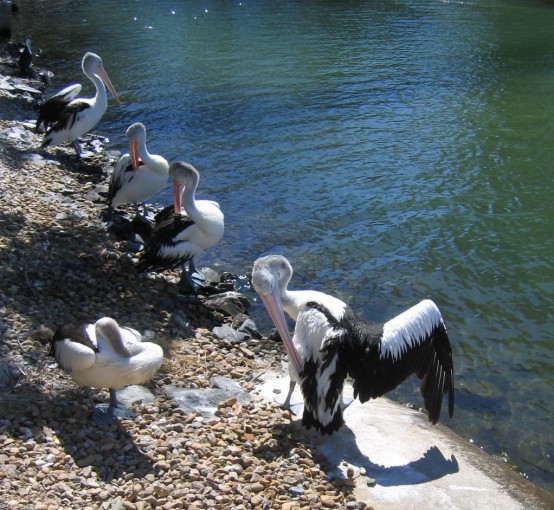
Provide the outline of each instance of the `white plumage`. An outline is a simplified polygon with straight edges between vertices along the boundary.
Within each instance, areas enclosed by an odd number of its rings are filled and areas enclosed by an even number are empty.
[[[146,145],[146,128],[142,123],[138,122],[133,124],[127,129],[126,133],[130,146],[130,152],[121,156],[116,165],[109,184],[108,205],[114,208],[124,204],[136,204],[143,203],[161,191],[167,185],[169,165],[166,159],[159,155],[150,154]]]
[[[50,126],[44,137],[41,147],[52,146],[67,142],[72,143],[78,155],[82,152],[77,138],[88,132],[96,126],[104,114],[107,108],[107,96],[104,83],[119,105],[120,101],[99,56],[88,51],[84,56],[82,62],[83,73],[95,84],[96,94],[91,98],[72,98],[80,91],[79,84],[66,88],[55,95],[57,106],[55,116],[48,121]]]
[[[224,216],[217,202],[209,200],[196,200],[195,195],[199,180],[199,173],[192,165],[182,162],[174,162],[169,169],[169,175],[173,185],[174,203],[174,215],[165,215],[157,222],[143,251],[139,253],[138,271],[161,271],[189,264],[188,271],[182,271],[188,286],[194,285],[190,277],[195,271],[193,260],[199,253],[215,245],[222,238],[224,231]]]
[[[383,333],[379,348],[381,357],[391,356],[393,360],[397,360],[424,338],[432,334],[433,330],[439,327],[443,321],[439,310],[433,301],[427,299],[414,306],[385,323],[383,327]]]
[[[143,342],[140,332],[128,327],[120,327],[114,319],[107,317],[99,319],[95,324],[86,324],[78,325],[66,324],[57,329],[51,340],[51,352],[62,369],[69,374],[78,385],[99,388],[109,388],[111,397],[110,404],[106,411],[102,406],[97,408],[95,418],[102,414],[106,414],[109,421],[120,409],[117,404],[115,390],[128,386],[145,384],[151,380],[163,362],[163,350],[159,345],[149,342]]]
[[[339,428],[343,422],[341,405],[343,384],[347,375],[353,379],[354,396],[362,402],[378,397],[393,389],[414,372],[421,380],[420,386],[431,423],[436,423],[439,418],[444,394],[448,394],[449,416],[453,415],[454,401],[453,370],[451,347],[440,312],[432,301],[425,300],[384,324],[372,324],[356,317],[348,305],[338,299],[318,291],[306,290],[288,290],[293,271],[286,257],[271,255],[256,260],[252,274],[252,285],[263,301],[284,343],[290,362],[291,385],[284,405],[290,405],[290,398],[296,382],[300,383],[304,399],[303,423],[308,429],[312,426],[323,433],[331,433]],[[292,336],[289,332],[283,311],[297,322]]]

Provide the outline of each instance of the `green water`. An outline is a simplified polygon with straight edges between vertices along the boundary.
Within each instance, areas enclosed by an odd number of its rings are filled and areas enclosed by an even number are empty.
[[[43,52],[35,61],[56,71],[52,92],[73,80],[81,80],[80,59],[88,49],[100,53],[125,106],[110,108],[97,130],[109,136],[114,148],[126,150],[124,131],[133,121],[142,120],[149,130],[149,149],[171,159],[187,159],[201,171],[201,195],[219,201],[227,219],[224,239],[199,262],[245,275],[259,255],[280,251],[293,262],[297,288],[316,288],[337,294],[370,319],[383,321],[427,296],[435,300],[443,312],[454,348],[457,405],[454,420],[443,420],[463,437],[508,460],[535,482],[554,491],[553,367],[554,240],[554,5],[540,2],[446,2],[426,0],[336,1],[154,1],[36,2],[21,0],[14,36],[30,35],[35,50]],[[401,387],[392,397],[421,404],[416,382]],[[261,327],[270,327],[263,309],[255,302],[251,312]],[[157,199],[162,205],[170,201],[168,190]]]

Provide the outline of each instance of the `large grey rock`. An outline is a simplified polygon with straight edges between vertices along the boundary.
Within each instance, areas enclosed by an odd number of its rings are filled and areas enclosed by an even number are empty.
[[[215,386],[211,388],[193,389],[179,388],[171,386],[163,388],[166,395],[176,401],[180,408],[185,412],[195,412],[199,413],[206,418],[212,417],[215,413],[219,403],[227,400],[232,397],[236,397],[238,402],[244,403],[250,401],[251,397],[249,393],[242,389],[240,385],[233,380],[222,377],[212,378],[212,384]]]
[[[250,302],[246,296],[240,293],[233,291],[213,295],[205,301],[206,305],[223,314],[230,317],[234,317],[238,314],[245,314],[248,310],[250,306]]]
[[[247,341],[250,337],[249,333],[237,331],[227,324],[213,328],[212,332],[217,338],[227,340],[233,344]]]
[[[155,399],[153,394],[146,388],[143,386],[135,385],[123,388],[117,391],[117,396],[118,402],[128,407],[135,403],[153,403]]]

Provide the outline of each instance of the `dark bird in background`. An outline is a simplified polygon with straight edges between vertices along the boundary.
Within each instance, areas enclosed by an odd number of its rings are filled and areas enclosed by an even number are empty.
[[[439,420],[443,397],[448,394],[448,414],[453,417],[454,398],[453,365],[451,347],[443,319],[437,306],[430,300],[425,300],[385,323],[375,324],[357,317],[346,303],[322,292],[311,290],[289,290],[288,285],[293,273],[292,267],[284,256],[271,255],[255,261],[252,276],[252,285],[259,295],[283,341],[289,357],[290,388],[284,405],[288,407],[296,382],[300,383],[304,401],[303,424],[308,428],[313,427],[322,433],[331,434],[342,426],[342,391],[346,376],[352,377],[354,394],[362,403],[381,396],[395,388],[414,372],[420,380],[420,387],[429,419],[434,424]],[[284,312],[296,321],[294,335],[290,336]]]
[[[26,38],[24,43],[23,48],[20,52],[18,60],[19,74],[23,77],[29,77],[32,73],[32,61],[33,57],[31,49],[31,42],[29,38]]]

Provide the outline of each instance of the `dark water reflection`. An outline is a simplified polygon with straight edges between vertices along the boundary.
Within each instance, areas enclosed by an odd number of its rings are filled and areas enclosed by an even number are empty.
[[[282,252],[294,262],[294,285],[332,291],[371,319],[382,320],[429,296],[441,306],[454,344],[458,394],[456,417],[447,423],[464,437],[499,455],[503,452],[536,482],[554,491],[553,319],[554,191],[554,10],[551,5],[527,2],[377,1],[154,1],[34,2],[22,0],[14,37],[27,33],[42,55],[36,62],[57,71],[52,90],[82,78],[78,62],[87,49],[100,53],[125,106],[111,106],[99,127],[117,149],[125,149],[124,131],[133,121],[142,120],[149,130],[149,148],[171,160],[185,158],[202,171],[201,194],[219,201],[226,216],[226,234],[219,246],[201,260],[244,275],[261,253]],[[416,384],[402,387],[395,398],[420,402]],[[251,312],[262,327],[270,324],[257,304]],[[169,199],[168,191],[158,199],[165,204]]]

